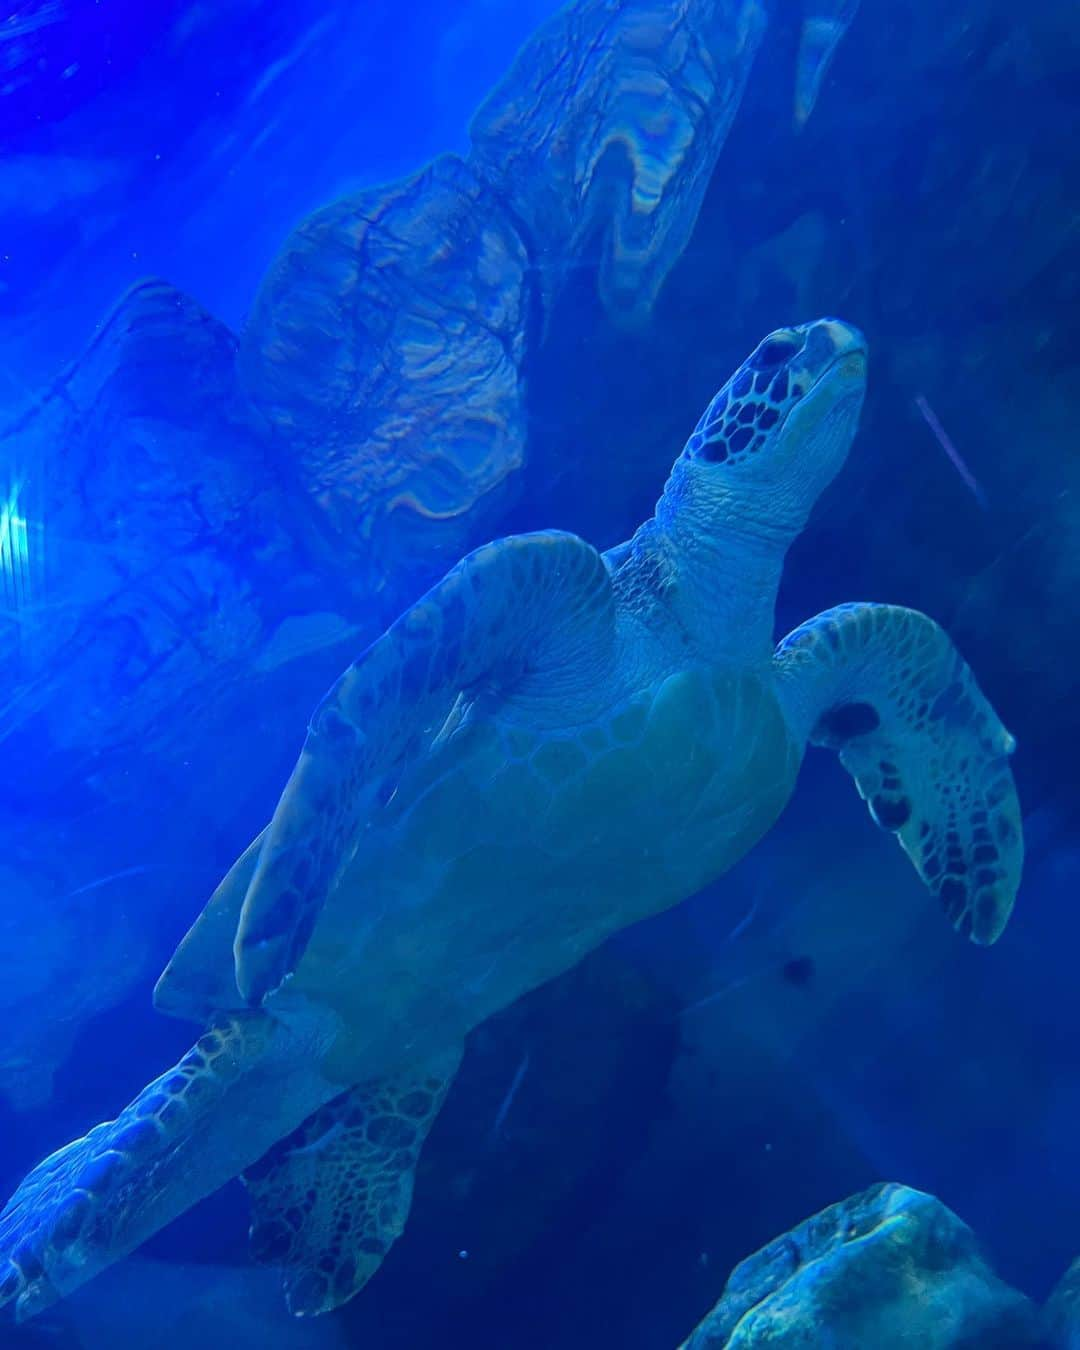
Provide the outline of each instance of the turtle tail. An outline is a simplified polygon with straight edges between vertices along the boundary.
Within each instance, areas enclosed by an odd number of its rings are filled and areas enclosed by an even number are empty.
[[[323,1080],[311,1042],[263,1012],[234,1015],[211,1027],[174,1068],[149,1084],[120,1115],[52,1154],[28,1174],[0,1215],[0,1306],[12,1302],[19,1322],[37,1314],[143,1243],[164,1225],[260,1158],[275,1142],[341,1089]]]

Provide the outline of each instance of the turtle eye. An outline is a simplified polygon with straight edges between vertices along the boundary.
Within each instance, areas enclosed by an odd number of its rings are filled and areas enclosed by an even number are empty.
[[[794,337],[775,335],[762,343],[749,359],[748,366],[757,371],[774,371],[796,355],[802,349],[802,343]]]

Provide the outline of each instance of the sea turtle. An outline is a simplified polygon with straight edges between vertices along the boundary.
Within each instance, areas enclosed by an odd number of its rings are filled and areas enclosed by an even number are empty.
[[[712,400],[675,464],[654,515],[627,542],[603,555],[571,533],[545,532],[501,539],[470,554],[359,657],[322,700],[270,825],[229,871],[157,984],[157,1006],[210,1024],[195,1048],[118,1116],[45,1160],[25,1179],[0,1217],[0,1300],[31,1316],[241,1172],[253,1196],[255,1255],[283,1266],[292,1311],[312,1314],[341,1304],[366,1282],[405,1221],[418,1151],[458,1063],[468,1031],[522,994],[568,969],[617,930],[679,902],[725,871],[769,829],[789,797],[807,743],[834,747],[880,826],[894,832],[955,925],[979,944],[998,937],[1013,905],[1023,857],[1019,810],[1007,758],[1014,744],[943,631],[924,614],[883,604],[844,604],[808,621],[773,649],[773,608],[786,551],[847,456],[865,389],[866,342],[851,325],[826,318],[767,337]]]

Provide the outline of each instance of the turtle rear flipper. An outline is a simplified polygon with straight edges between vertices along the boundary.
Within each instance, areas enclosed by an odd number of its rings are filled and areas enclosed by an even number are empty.
[[[614,650],[614,602],[608,573],[598,552],[571,533],[545,532],[501,539],[470,554],[408,611],[336,682],[315,713],[301,754],[267,829],[241,913],[234,946],[237,986],[246,1000],[257,1004],[296,968],[327,897],[353,857],[364,830],[406,770],[436,739],[462,694],[525,702],[536,716],[570,721],[587,715],[604,698]]]
[[[857,602],[836,607],[808,621],[784,639],[777,650],[779,684],[792,717],[816,744],[836,750],[878,825],[895,834],[931,892],[939,898],[955,927],[980,945],[995,942],[1008,920],[1019,884],[1023,858],[1021,815],[1008,758],[1016,746],[943,629],[922,613],[894,606]]]
[[[139,1246],[157,1230],[258,1159],[277,1140],[334,1095],[336,1089],[320,1075],[317,1050],[323,1033],[301,1034],[262,1013],[246,1011],[211,1028],[175,1067],[150,1084],[115,1120],[98,1125],[86,1135],[49,1156],[28,1174],[0,1214],[0,1307],[12,1302],[19,1322],[36,1315]]]
[[[295,1316],[310,1316],[339,1307],[358,1293],[376,1272],[392,1244],[403,1230],[411,1203],[415,1168],[421,1147],[442,1104],[461,1059],[460,1047],[436,1060],[378,1082],[357,1086],[325,1105],[242,1175],[252,1201],[251,1247],[254,1257],[262,1263],[282,1267],[287,1304]]]

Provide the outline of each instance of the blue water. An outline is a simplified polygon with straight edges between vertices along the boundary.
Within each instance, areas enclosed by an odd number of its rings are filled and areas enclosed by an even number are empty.
[[[835,313],[860,328],[869,344],[869,389],[851,456],[787,556],[775,635],[844,600],[881,600],[927,611],[947,629],[1012,734],[1027,856],[1016,910],[999,944],[980,949],[954,934],[893,841],[875,827],[834,755],[812,751],[779,824],[733,871],[675,909],[631,928],[479,1027],[422,1155],[409,1225],[369,1285],[341,1310],[311,1323],[288,1318],[273,1273],[249,1261],[247,1195],[231,1181],[73,1297],[0,1332],[0,1346],[493,1346],[675,1348],[719,1297],[735,1263],[823,1207],[883,1179],[933,1193],[970,1225],[1002,1279],[1041,1302],[1080,1252],[1080,1066],[1074,896],[1080,883],[1075,617],[1080,571],[1077,438],[1080,287],[1080,22],[1065,0],[833,4],[575,0],[553,39],[515,55],[559,8],[552,0],[137,5],[99,0],[18,0],[0,15],[0,1085],[0,1187],[7,1196],[43,1156],[115,1114],[192,1043],[191,1028],[152,1010],[152,984],[221,877],[270,817],[323,691],[378,633],[469,548],[514,531],[559,527],[609,549],[649,517],[673,461],[712,395],[769,331]],[[707,30],[726,77],[709,107],[711,152],[673,168],[657,229],[612,239],[634,163],[674,161],[637,67],[574,38],[602,11],[652,14],[650,34]],[[580,164],[603,92],[627,80],[589,217],[571,228],[566,164]],[[803,23],[816,14],[844,23],[805,126],[795,117]],[[503,139],[468,134],[471,114],[493,88],[509,111]],[[398,213],[358,263],[357,239],[394,202]],[[526,125],[564,140],[517,161]],[[458,337],[431,357],[439,322]],[[419,188],[409,176],[452,153]]]

